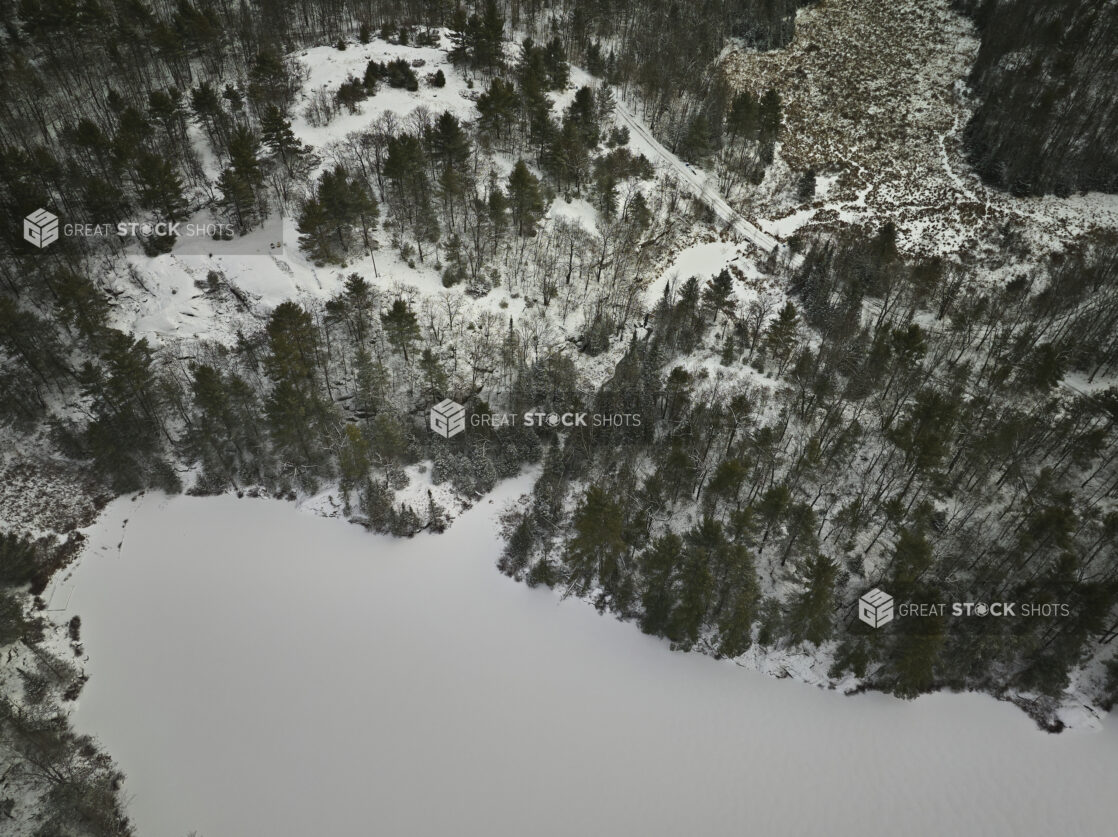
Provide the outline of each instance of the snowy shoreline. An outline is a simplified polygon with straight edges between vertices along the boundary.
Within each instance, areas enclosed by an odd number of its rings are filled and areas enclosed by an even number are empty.
[[[556,601],[555,593],[514,583],[494,570],[496,515],[529,486],[524,476],[502,484],[440,536],[394,539],[326,522],[280,501],[148,496],[114,501],[90,531],[89,548],[69,575],[71,610],[82,614],[91,677],[73,718],[78,729],[97,735],[126,771],[137,825],[146,833],[343,833],[371,820],[386,833],[491,833],[569,833],[591,827],[611,833],[676,833],[688,823],[704,833],[738,833],[745,821],[767,833],[885,833],[904,822],[907,833],[941,833],[944,827],[987,834],[1103,833],[1109,815],[1099,803],[1118,764],[1113,723],[1092,734],[1041,735],[1023,714],[980,695],[931,694],[910,702],[875,693],[840,700],[696,654],[668,653],[667,644],[580,603]],[[798,789],[811,770],[819,805],[803,806]],[[881,741],[876,760],[865,758],[867,737]],[[418,804],[433,789],[442,805]],[[583,805],[555,807],[573,794]]]

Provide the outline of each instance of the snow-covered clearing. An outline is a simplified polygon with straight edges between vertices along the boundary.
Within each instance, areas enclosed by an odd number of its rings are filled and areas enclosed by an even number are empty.
[[[181,241],[172,253],[151,259],[137,251],[101,278],[113,299],[115,325],[160,345],[168,341],[206,339],[232,345],[240,330],[250,330],[263,321],[269,310],[284,300],[321,301],[339,292],[347,275],[357,272],[388,293],[404,292],[414,302],[445,293],[464,296],[464,288],[444,289],[431,252],[424,261],[403,259],[389,243],[390,233],[377,231],[378,248],[373,254],[357,255],[344,265],[315,266],[299,249],[295,218],[272,215],[264,227],[232,242]],[[435,115],[447,109],[465,123],[477,119],[476,99],[483,86],[480,79],[470,79],[449,62],[446,51],[449,42],[444,33],[442,48],[399,45],[375,39],[368,45],[351,44],[344,50],[322,45],[295,54],[307,77],[292,110],[292,130],[320,156],[319,170],[333,165],[330,145],[368,128],[387,116],[401,126],[410,126],[416,113]],[[716,192],[709,173],[685,163],[662,146],[632,112],[618,102],[614,122],[629,127],[631,151],[648,156],[660,178],[671,178],[712,207],[728,234],[743,244],[733,250],[741,263],[777,246],[776,239],[749,223]],[[325,125],[311,125],[304,112],[318,90],[334,91],[349,77],[361,78],[370,59],[383,62],[398,58],[408,61],[420,79],[420,89],[414,92],[382,85],[351,114],[343,109]],[[552,203],[544,223],[572,222],[594,235],[603,219],[586,199],[559,195]],[[525,303],[497,290],[482,299],[464,299],[470,320],[489,310],[504,316],[519,314]],[[554,109],[559,114],[580,85],[598,86],[599,80],[572,66],[570,88],[557,94]],[[581,313],[559,323],[556,345],[564,345],[583,325]],[[506,177],[516,160],[498,152],[492,160],[499,178]],[[237,297],[232,306],[227,294],[213,294],[206,285],[211,272]],[[425,80],[438,69],[444,72],[447,86],[438,89]],[[706,260],[700,278],[704,281],[725,265]],[[199,135],[199,154],[209,152]],[[211,213],[201,213],[198,220],[212,220]],[[588,370],[588,377],[599,383],[595,370]]]
[[[359,273],[386,295],[403,295],[415,305],[445,295],[461,298],[465,321],[476,321],[487,313],[520,319],[532,302],[501,287],[478,299],[466,295],[464,286],[444,289],[438,269],[438,253],[427,252],[425,260],[402,258],[386,229],[376,231],[376,252],[354,255],[345,265],[315,265],[299,248],[295,218],[271,216],[264,227],[232,242],[180,242],[172,253],[151,259],[137,251],[101,278],[113,299],[114,324],[158,345],[176,341],[211,340],[232,346],[240,331],[251,332],[262,325],[269,311],[283,301],[322,302],[340,291],[348,274]],[[404,128],[413,127],[418,114],[436,115],[447,109],[465,123],[478,117],[475,101],[483,85],[481,79],[470,79],[448,62],[446,48],[450,44],[444,33],[442,48],[405,46],[376,39],[367,45],[351,44],[344,50],[322,45],[295,54],[307,78],[292,109],[292,129],[301,141],[313,147],[322,169],[334,164],[330,146],[387,118]],[[343,109],[325,125],[312,125],[304,113],[318,90],[335,91],[348,77],[362,77],[369,60],[384,62],[397,58],[405,59],[421,79],[417,92],[382,85],[351,114]],[[542,224],[571,223],[596,236],[603,219],[586,198],[559,194],[552,203]],[[646,128],[627,113],[615,121],[632,126],[632,151],[648,155],[659,178],[674,179],[685,165],[651,138]],[[535,317],[548,320],[551,337],[548,348],[571,347],[584,325],[584,313],[576,308],[565,317],[537,307]],[[581,370],[589,387],[600,384],[624,349],[621,344],[598,358],[584,360]],[[597,85],[599,81],[573,66],[571,86],[557,95],[554,110],[559,114],[581,84]],[[507,176],[516,159],[498,152],[491,161],[499,181]],[[691,169],[680,180],[684,188],[705,188],[705,173]],[[440,89],[427,83],[425,76],[442,69],[447,85]],[[709,263],[701,278],[704,282],[724,265]],[[210,275],[219,276],[221,292],[213,292]],[[741,220],[727,204],[720,211]],[[680,226],[673,234],[682,235],[688,230]]]
[[[522,476],[461,517],[446,535],[395,540],[301,512],[281,501],[149,496],[115,501],[89,532],[92,546],[52,597],[82,615],[90,678],[75,716],[78,728],[96,734],[131,777],[126,786],[140,834],[212,837],[357,834],[462,835],[888,834],[1093,835],[1108,834],[1118,813],[1111,786],[1118,771],[1118,727],[1045,736],[1017,709],[984,696],[936,694],[907,703],[875,693],[848,698],[764,676],[698,655],[669,653],[666,645],[581,603],[513,582],[495,571],[497,512],[531,484]]]

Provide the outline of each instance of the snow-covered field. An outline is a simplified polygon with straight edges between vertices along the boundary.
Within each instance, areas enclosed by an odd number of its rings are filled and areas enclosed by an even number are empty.
[[[765,835],[844,834],[1097,835],[1111,833],[1118,809],[1112,783],[1118,772],[1118,724],[1055,736],[1042,734],[1018,709],[983,696],[936,694],[908,703],[877,694],[846,697],[683,653],[579,602],[518,584],[495,572],[497,513],[531,484],[523,478],[502,485],[443,535],[394,540],[275,501],[153,496],[116,500],[89,530],[91,544],[78,565],[50,593],[58,619],[81,612],[90,679],[75,716],[76,726],[99,737],[130,777],[126,786],[140,835],[219,837],[369,834],[398,835]]]

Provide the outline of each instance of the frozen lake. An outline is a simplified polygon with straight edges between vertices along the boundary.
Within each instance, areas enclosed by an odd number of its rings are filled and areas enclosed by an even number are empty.
[[[1046,735],[1014,707],[977,695],[934,695],[909,703],[878,695],[849,697],[771,678],[697,655],[671,653],[665,644],[584,605],[510,581],[495,571],[494,513],[529,485],[522,480],[506,484],[442,535],[396,541],[337,521],[319,519],[278,501],[150,496],[113,502],[91,533],[91,547],[57,597],[70,594],[69,611],[81,613],[90,677],[76,713],[76,726],[100,739],[129,776],[126,786],[140,837],[260,837],[586,835],[1111,835],[1118,816],[1118,717],[1109,717],[1102,731]]]

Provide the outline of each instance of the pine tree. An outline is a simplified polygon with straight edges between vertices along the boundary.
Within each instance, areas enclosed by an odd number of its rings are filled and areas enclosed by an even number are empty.
[[[759,107],[755,98],[747,91],[742,91],[733,98],[726,122],[726,127],[729,133],[729,142],[733,143],[739,138],[746,140],[756,140],[759,130]]]
[[[449,57],[452,63],[458,66],[466,65],[471,59],[473,46],[470,28],[470,22],[465,8],[458,4],[452,13],[448,24],[450,41],[452,45],[449,51]]]
[[[231,168],[225,168],[216,185],[221,194],[218,202],[228,217],[233,219],[238,229],[242,234],[255,226],[259,217],[259,210],[253,186]]]
[[[500,13],[495,0],[486,0],[480,21],[477,27],[476,43],[474,52],[476,64],[491,73],[503,66],[504,18]]]
[[[338,451],[339,472],[341,480],[340,485],[341,492],[348,497],[349,492],[366,478],[370,467],[370,444],[359,427],[352,424],[347,424],[344,433],[341,445]]]
[[[554,587],[558,580],[558,574],[554,565],[547,555],[542,555],[532,566],[525,579],[527,584],[531,587],[542,585],[549,587]]]
[[[507,575],[516,577],[527,567],[534,541],[530,519],[526,516],[520,518],[509,537],[498,565],[500,570]]]
[[[739,545],[729,545],[724,548],[728,572],[720,587],[724,590],[729,587],[726,603],[718,620],[719,644],[719,654],[728,657],[736,657],[748,650],[752,643],[752,626],[759,616],[760,588],[751,557],[746,547]]]
[[[578,89],[572,102],[567,111],[565,121],[571,124],[578,134],[587,149],[593,149],[598,145],[600,138],[600,122],[596,105],[594,89],[584,86]]]
[[[437,241],[439,234],[438,220],[431,205],[431,189],[427,173],[427,158],[421,141],[414,135],[405,134],[388,139],[387,154],[383,167],[384,175],[390,182],[389,199],[395,215],[411,230],[419,247],[420,260],[423,258],[422,243]]]
[[[710,124],[705,114],[699,113],[691,119],[684,134],[679,143],[678,150],[681,157],[690,162],[697,162],[711,153]]]
[[[651,213],[644,197],[639,191],[630,199],[625,211],[625,216],[627,221],[632,224],[634,228],[640,231],[646,230],[651,222]]]
[[[312,196],[304,203],[297,225],[300,235],[300,246],[317,261],[342,261],[350,249],[353,230],[360,227],[365,248],[372,247],[371,231],[375,229],[379,212],[376,202],[368,188],[356,178],[351,179],[344,168],[338,164],[334,169],[323,172]]]
[[[503,139],[508,137],[511,127],[515,121],[518,104],[518,96],[512,84],[500,78],[494,78],[489,84],[488,88],[478,97],[479,125],[483,133],[491,138]]]
[[[298,83],[280,56],[273,50],[266,48],[258,52],[249,71],[249,83],[247,90],[249,100],[261,111],[270,106],[275,106],[285,114],[298,89]]]
[[[207,476],[223,485],[237,485],[240,479],[258,479],[265,451],[261,435],[256,429],[261,417],[255,394],[244,380],[233,374],[226,375],[211,366],[203,364],[194,370],[191,390],[194,412],[187,438],[189,448],[201,461]]]
[[[645,633],[662,635],[666,633],[676,598],[674,579],[682,558],[683,541],[676,533],[669,532],[655,540],[640,556],[638,562],[641,572],[642,585],[640,594],[642,611],[641,628]]]
[[[350,114],[358,113],[358,105],[369,96],[364,82],[354,77],[350,76],[341,84],[335,94],[336,101],[347,109]]]
[[[797,198],[804,203],[814,201],[816,193],[816,173],[814,169],[810,168],[803,173],[797,186]]]
[[[666,635],[685,649],[690,649],[699,639],[707,618],[712,591],[713,581],[708,561],[709,556],[705,550],[688,547],[685,551],[680,573],[679,592],[676,604],[672,611]]]
[[[791,639],[794,643],[807,642],[819,645],[828,640],[833,631],[834,587],[838,571],[838,564],[819,554],[815,554],[807,560],[803,568],[803,590],[792,596],[787,615],[787,624]]]
[[[408,347],[420,338],[420,330],[417,317],[405,301],[399,298],[394,300],[389,310],[382,315],[381,321],[388,340],[396,350],[403,354],[405,362],[408,362]]]
[[[212,146],[218,148],[226,136],[227,132],[229,119],[222,108],[220,98],[209,82],[204,81],[191,91],[190,102],[191,108],[199,121],[204,125]]]
[[[231,132],[227,149],[231,168],[237,175],[254,188],[263,184],[263,175],[258,155],[260,139],[247,125],[239,124]]]
[[[265,369],[274,386],[266,405],[271,433],[277,449],[297,471],[302,483],[308,486],[315,485],[314,474],[324,472],[325,454],[322,446],[335,417],[320,391],[318,368],[318,334],[309,313],[295,303],[289,301],[280,304],[272,313],[266,329],[269,350],[264,363]]]
[[[336,260],[334,235],[330,217],[322,203],[315,197],[311,197],[304,203],[297,222],[297,229],[300,235],[299,245],[315,263],[331,262]]]
[[[729,302],[733,295],[733,280],[729,271],[724,268],[708,282],[704,289],[702,298],[704,306],[713,314],[726,310]]]
[[[775,88],[769,88],[762,97],[759,105],[758,120],[758,136],[761,146],[761,159],[767,165],[771,163],[773,159],[775,143],[778,137],[781,124],[782,104],[781,97]]]
[[[519,237],[535,235],[535,227],[544,209],[544,203],[540,191],[539,179],[530,172],[523,160],[518,160],[508,179],[508,202],[513,225]]]
[[[564,49],[560,38],[556,36],[547,43],[544,52],[544,63],[547,73],[549,87],[553,90],[562,90],[566,88],[570,75],[570,69],[567,63]]]
[[[765,352],[777,362],[777,373],[782,374],[798,341],[799,323],[799,316],[793,303],[789,301],[783,307],[774,321],[770,324],[765,337]]]
[[[403,458],[406,451],[406,436],[401,422],[394,416],[387,412],[379,412],[373,421],[372,430],[373,449],[381,463],[399,463]]]
[[[621,507],[609,497],[603,489],[593,483],[587,491],[574,516],[572,536],[568,543],[565,561],[571,572],[571,582],[579,584],[585,589],[591,585],[596,577],[607,587],[620,566],[620,560],[626,548],[623,533],[624,520]]]
[[[912,699],[935,688],[935,669],[940,649],[944,642],[944,626],[942,617],[918,617],[907,620],[904,628],[889,656],[893,675],[892,693],[901,698]]]
[[[445,204],[449,208],[451,224],[454,224],[454,203],[463,193],[465,186],[465,174],[472,150],[469,138],[457,119],[447,110],[438,118],[426,137],[427,155],[439,171],[438,180]]]
[[[154,353],[144,338],[138,341],[116,329],[106,329],[100,340],[100,357],[97,363],[87,361],[77,376],[89,401],[93,418],[86,429],[85,440],[89,454],[117,491],[130,491],[158,482],[169,492],[181,489],[173,471],[166,475],[166,463],[161,458],[161,434],[165,434],[160,421],[162,394],[157,386],[153,367]]]
[[[187,206],[182,183],[173,163],[168,159],[146,152],[142,152],[138,155],[136,169],[137,173],[140,202],[144,208],[160,212],[163,218],[169,221],[177,221],[183,217]]]
[[[308,150],[297,138],[292,131],[290,123],[276,105],[268,105],[261,118],[261,138],[263,143],[270,151],[272,155],[280,160],[285,169],[289,174],[298,169],[308,154]]]
[[[441,398],[442,394],[448,390],[448,376],[437,358],[429,348],[424,348],[419,361],[420,372],[423,382],[424,390],[428,398],[433,403]]]
[[[720,365],[725,366],[730,366],[734,364],[737,358],[737,350],[735,337],[732,329],[727,329],[722,351],[720,357]]]

